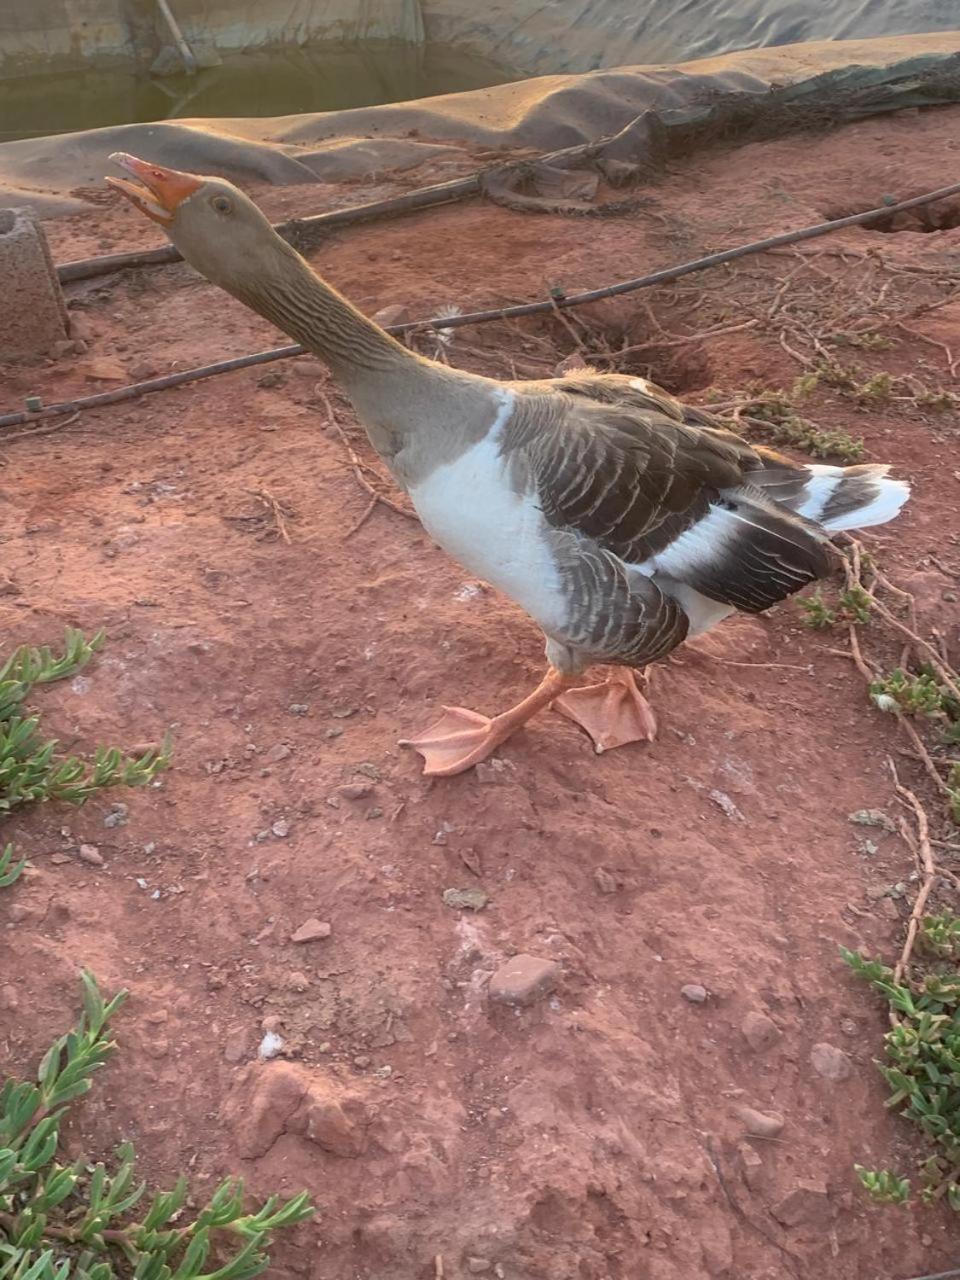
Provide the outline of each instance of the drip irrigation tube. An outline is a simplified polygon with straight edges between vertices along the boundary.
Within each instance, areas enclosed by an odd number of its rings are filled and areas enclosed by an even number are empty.
[[[557,309],[567,309],[663,283],[753,254],[819,237],[839,229],[863,224],[955,195],[960,194],[960,182],[904,201],[810,226],[708,255],[685,263],[590,291],[543,301],[388,326],[387,331],[397,336],[416,330],[450,330],[466,326],[551,312]],[[298,343],[230,359],[133,384],[114,390],[51,405],[35,411],[12,412],[0,415],[0,427],[22,425],[61,415],[112,404],[235,370],[306,354],[305,348]]]

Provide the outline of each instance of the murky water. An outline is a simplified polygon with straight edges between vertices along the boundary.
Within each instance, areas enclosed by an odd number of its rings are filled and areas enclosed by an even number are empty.
[[[113,124],[190,117],[273,116],[366,106],[479,88],[516,79],[516,74],[485,60],[441,47],[415,48],[395,45],[367,47],[320,46],[281,52],[260,52],[227,57],[221,65],[195,74],[158,78],[121,72],[94,72],[69,76],[28,78],[0,83],[0,141],[96,128]]]

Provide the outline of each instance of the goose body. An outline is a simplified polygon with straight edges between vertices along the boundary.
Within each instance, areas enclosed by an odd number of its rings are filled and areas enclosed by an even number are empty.
[[[114,157],[145,186],[111,179],[143,212],[161,224],[193,267],[324,358],[350,398],[376,450],[408,493],[426,530],[455,560],[517,602],[544,630],[549,671],[536,691],[499,717],[451,707],[425,735],[409,741],[426,759],[425,773],[455,774],[483,759],[540,708],[552,705],[586,728],[599,750],[654,736],[656,721],[632,674],[736,611],[758,614],[831,571],[830,532],[886,522],[899,512],[910,490],[878,464],[842,468],[798,463],[775,451],[748,444],[702,411],[685,405],[644,379],[576,370],[554,380],[505,382],[459,371],[413,354],[351,306],[278,236],[250,199],[222,179],[202,178],[118,155]],[[613,665],[613,675],[599,684],[577,687],[580,675],[593,664]]]

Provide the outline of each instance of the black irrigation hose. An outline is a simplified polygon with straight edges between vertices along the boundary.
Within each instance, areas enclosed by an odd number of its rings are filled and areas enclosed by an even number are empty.
[[[565,309],[663,283],[752,254],[818,237],[845,227],[860,225],[960,193],[960,182],[908,200],[763,239],[599,289],[540,302],[388,326],[387,332],[397,335],[417,330],[449,330],[464,326],[551,312],[558,308]],[[29,424],[46,418],[111,404],[239,369],[305,354],[305,348],[299,345],[289,345],[187,370],[71,401],[57,403],[36,411],[11,412],[0,416],[0,427]]]
[[[593,142],[514,160],[501,162],[461,178],[420,188],[394,197],[273,224],[276,231],[294,244],[301,240],[304,233],[323,228],[357,224],[454,202],[482,193],[487,179],[535,164],[563,164],[598,152],[610,139],[604,138]],[[61,283],[93,278],[125,268],[160,265],[182,261],[182,256],[172,244],[153,249],[126,252],[66,262],[57,266],[57,274]]]

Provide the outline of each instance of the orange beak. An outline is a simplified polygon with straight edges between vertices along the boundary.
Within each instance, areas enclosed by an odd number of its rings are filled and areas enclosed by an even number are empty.
[[[173,221],[179,206],[203,185],[203,180],[193,175],[153,164],[124,153],[112,153],[109,159],[139,179],[139,184],[123,178],[106,177],[106,182],[119,191],[137,208],[148,217],[164,226],[169,226]]]

